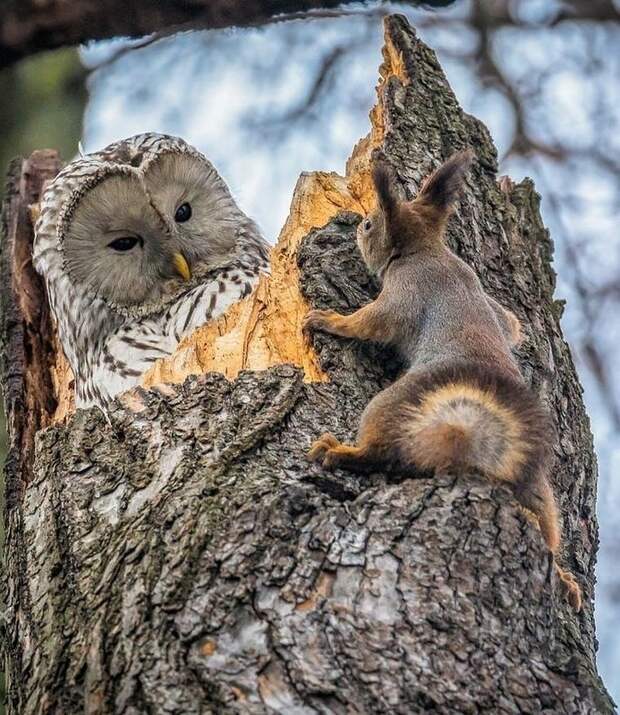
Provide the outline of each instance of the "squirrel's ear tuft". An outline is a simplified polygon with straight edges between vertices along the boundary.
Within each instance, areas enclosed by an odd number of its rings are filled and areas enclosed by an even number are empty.
[[[463,186],[464,177],[473,162],[474,156],[473,150],[469,149],[453,155],[424,181],[416,199],[418,201],[433,205],[447,211],[457,200]]]
[[[388,165],[383,161],[378,161],[374,166],[372,175],[380,207],[386,217],[392,216],[398,204],[398,197],[396,193],[392,173]]]

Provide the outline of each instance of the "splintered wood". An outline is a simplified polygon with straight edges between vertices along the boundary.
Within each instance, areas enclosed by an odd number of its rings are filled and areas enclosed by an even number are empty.
[[[262,277],[253,293],[230,309],[218,319],[200,328],[181,342],[173,355],[157,362],[145,376],[142,383],[146,386],[182,381],[189,375],[217,371],[233,379],[242,369],[263,369],[280,363],[290,363],[302,367],[307,381],[322,381],[326,379],[319,366],[312,348],[302,334],[301,326],[308,307],[300,292],[296,259],[297,250],[301,240],[312,228],[322,226],[339,211],[350,210],[365,213],[366,207],[363,198],[352,193],[346,178],[333,174],[317,172],[302,175],[298,181],[293,198],[289,217],[271,254],[271,275]]]
[[[381,85],[391,76],[397,76],[403,84],[409,83],[402,57],[386,36],[378,90],[378,103],[370,112],[371,128],[368,136],[359,141],[347,163],[345,177],[335,173],[315,172],[302,174],[295,187],[288,219],[271,254],[271,276],[263,277],[252,294],[229,310],[217,320],[202,327],[181,342],[173,355],[157,362],[144,376],[143,385],[148,387],[163,383],[180,383],[189,375],[217,371],[232,379],[243,369],[263,369],[280,363],[290,363],[303,368],[306,381],[324,381],[328,378],[321,370],[312,347],[302,334],[303,319],[309,308],[300,291],[296,255],[301,240],[314,228],[322,227],[340,211],[352,211],[365,214],[372,210],[375,201],[370,168],[372,150],[382,144],[384,133]]]
[[[322,227],[340,211],[353,211],[363,215],[373,209],[375,201],[370,168],[372,150],[382,144],[385,129],[382,108],[382,84],[394,75],[405,85],[409,82],[400,52],[393,47],[386,34],[382,65],[379,70],[378,102],[370,112],[371,128],[368,136],[359,141],[346,165],[345,176],[323,172],[304,173],[299,178],[292,199],[289,216],[271,253],[271,275],[262,277],[252,294],[232,307],[218,319],[200,328],[181,341],[174,354],[157,362],[144,376],[142,384],[147,387],[169,383],[182,383],[188,376],[214,371],[233,379],[243,369],[261,370],[274,365],[288,363],[301,367],[307,381],[326,381],[327,377],[322,371],[312,347],[302,332],[303,319],[309,308],[300,291],[296,255],[301,241],[312,229]],[[62,355],[51,372],[58,404],[54,419],[61,420],[74,411],[72,374]]]

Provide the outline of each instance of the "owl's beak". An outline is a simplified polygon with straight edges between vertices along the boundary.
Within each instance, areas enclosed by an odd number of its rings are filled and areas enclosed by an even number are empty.
[[[184,256],[180,253],[174,253],[172,259],[173,264],[176,271],[185,281],[189,281],[191,278],[191,271],[188,263]]]

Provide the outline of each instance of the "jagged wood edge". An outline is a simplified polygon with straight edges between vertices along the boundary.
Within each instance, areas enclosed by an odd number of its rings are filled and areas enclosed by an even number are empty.
[[[112,432],[92,414],[82,413],[72,419],[68,429],[57,428],[42,433],[39,455],[43,461],[35,485],[28,493],[26,512],[29,519],[42,519],[43,515],[39,513],[46,504],[50,513],[55,515],[55,522],[50,525],[51,535],[43,534],[48,541],[44,543],[53,547],[43,552],[41,563],[52,584],[60,579],[63,584],[76,587],[79,581],[70,581],[81,576],[70,567],[72,555],[71,546],[76,544],[70,540],[81,528],[80,519],[84,518],[85,505],[94,499],[101,500],[107,492],[98,495],[86,491],[80,496],[80,489],[90,489],[87,483],[76,481],[76,477],[85,466],[79,460],[83,440],[102,443],[97,449],[112,448],[123,451],[121,437],[123,441],[129,437],[138,452],[132,455],[126,469],[122,474],[129,478],[131,465],[135,466],[139,458],[140,442],[135,442],[135,431],[138,424],[156,424],[158,413],[168,421],[173,416],[175,408],[181,417],[183,404],[187,406],[187,400],[194,400],[193,409],[199,409],[198,399],[206,399],[212,390],[214,394],[224,389],[224,393],[237,390],[243,393],[243,385],[247,386],[257,381],[257,384],[266,381],[265,388],[281,384],[285,391],[297,396],[283,412],[274,413],[278,420],[284,420],[283,429],[299,424],[300,412],[316,406],[322,399],[337,399],[338,401],[353,398],[354,402],[346,404],[346,409],[334,410],[334,413],[320,418],[333,423],[329,426],[349,438],[355,427],[357,415],[368,397],[364,391],[376,391],[390,376],[380,375],[378,355],[373,355],[372,348],[329,343],[330,338],[316,338],[321,363],[333,380],[329,385],[313,385],[302,388],[294,373],[281,373],[288,368],[275,368],[251,376],[249,373],[233,383],[224,383],[213,376],[190,383],[179,392],[178,388],[168,388],[168,394],[159,396],[138,391],[133,402],[134,413],[130,409],[114,413],[114,430]],[[577,406],[569,405],[568,410],[558,404],[555,385],[547,386],[544,381],[551,382],[548,370],[545,372],[540,365],[542,351],[536,349],[535,335],[530,335],[522,360],[535,385],[542,386],[541,390],[550,392],[549,403],[569,421],[574,418],[581,420],[572,446],[577,479],[572,479],[573,489],[578,490],[570,496],[577,497],[581,493],[584,497],[581,503],[593,503],[593,490],[591,480],[596,474],[591,470],[592,462],[588,463],[588,453],[592,459],[591,446],[587,447],[590,439],[586,422],[584,421],[575,379],[571,377],[570,359],[557,324],[557,311],[550,303],[541,316],[526,304],[521,305],[519,285],[516,290],[508,290],[501,277],[507,275],[505,261],[509,263],[524,258],[533,265],[533,273],[541,280],[541,300],[550,301],[553,279],[548,264],[550,244],[538,217],[536,198],[531,185],[525,184],[510,192],[510,204],[503,204],[506,200],[490,188],[489,180],[481,182],[487,187],[484,204],[494,206],[502,216],[501,225],[505,234],[497,238],[501,246],[505,240],[510,248],[510,240],[521,240],[518,235],[511,234],[511,228],[518,226],[520,222],[526,227],[528,250],[521,252],[511,250],[500,252],[499,261],[484,254],[483,247],[476,245],[476,236],[472,236],[472,243],[466,240],[458,247],[479,270],[489,263],[491,269],[482,274],[488,288],[502,299],[504,303],[522,311],[535,325],[537,319],[541,325],[551,326],[550,334],[554,336],[552,348],[567,375],[561,375],[559,388],[567,390],[571,397],[577,389]],[[415,506],[422,497],[422,503],[429,503],[432,494],[443,494],[451,500],[465,498],[470,510],[474,504],[477,514],[471,536],[481,539],[480,545],[483,549],[487,543],[494,543],[493,530],[498,528],[509,549],[519,540],[531,559],[546,559],[544,550],[520,517],[515,518],[514,509],[505,495],[491,494],[487,485],[461,480],[452,484],[430,484],[430,493],[426,491],[426,482],[409,481],[399,487],[387,489],[379,484],[374,490],[366,488],[361,502],[356,500],[353,506],[355,512],[374,499],[388,507],[391,513],[398,512],[397,503],[402,505],[402,499],[408,500],[409,506],[402,512],[407,526],[406,538],[410,548],[416,545],[411,542],[415,532],[409,530],[413,522],[406,516],[408,507],[418,516],[424,513],[424,508]],[[593,658],[593,631],[591,628],[591,612],[586,613],[585,618],[576,623],[570,614],[553,611],[561,601],[549,602],[548,583],[535,580],[540,572],[541,564],[530,563],[531,571],[524,572],[534,577],[534,581],[528,582],[521,606],[533,621],[537,622],[536,612],[542,617],[539,626],[546,623],[545,629],[555,634],[546,657],[546,668],[551,666],[560,678],[559,682],[566,686],[571,682],[578,684],[581,700],[576,700],[572,689],[569,702],[567,689],[565,692],[564,708],[570,712],[578,712],[581,704],[596,702],[597,711],[608,711],[603,686],[598,686]],[[353,308],[373,290],[367,278],[362,278],[363,267],[359,263],[356,269],[351,247],[351,227],[355,218],[345,218],[332,224],[326,230],[315,232],[303,246],[315,246],[321,249],[311,262],[314,277],[322,273],[316,269],[322,259],[327,262],[324,267],[325,275],[329,275],[329,262],[334,260],[335,255],[325,251],[325,245],[331,245],[333,250],[345,251],[346,255],[339,255],[340,265],[348,258],[352,270],[357,271],[358,287],[344,299],[345,305],[339,305],[343,300],[343,291],[334,294],[322,289],[317,295],[308,284],[308,276],[301,280],[307,298],[311,303],[321,305],[321,301],[328,300],[333,307]],[[267,537],[264,528],[277,524],[287,508],[298,514],[299,518],[308,513],[303,503],[311,504],[310,514],[315,514],[319,520],[322,512],[327,520],[347,519],[344,515],[335,516],[334,508],[325,498],[306,490],[300,495],[296,488],[283,482],[281,494],[274,492],[276,503],[278,498],[282,500],[280,505],[264,501],[269,492],[257,499],[256,508],[269,510],[259,518],[258,512],[254,517],[254,523],[260,527],[252,537],[257,548],[262,548],[261,539]],[[414,189],[421,176],[427,170],[428,157],[421,161],[407,155],[407,147],[389,146],[390,138],[397,136],[396,128],[400,120],[407,120],[399,116],[399,108],[402,106],[403,83],[388,81],[389,111],[386,123],[386,146],[396,166],[413,172],[411,175],[401,174],[401,181]],[[395,45],[402,43],[404,61],[411,60],[413,54],[417,62],[435,63],[432,53],[416,42],[401,18],[388,19],[387,30]],[[454,127],[464,124],[458,115],[447,118],[446,125],[434,132],[424,127],[425,142],[430,142],[432,152],[438,151],[441,156],[445,147],[441,143],[443,137],[450,148],[458,148],[459,136],[451,134]],[[228,476],[224,472],[234,466],[237,469],[234,459],[242,455],[245,448],[252,449],[253,436],[243,436],[243,430],[232,442],[240,444],[229,452],[229,457],[218,468],[220,476]],[[324,580],[317,583],[317,595],[306,591],[306,599],[298,604],[310,603],[308,611],[317,615],[316,608],[323,608],[326,596],[329,596]],[[57,689],[53,697],[66,705],[79,694],[78,682],[57,681]],[[66,617],[72,623],[71,614],[80,622],[80,618],[88,617],[81,606],[75,612],[76,604],[71,602],[72,587],[62,589],[63,599],[55,608],[60,608],[62,602],[68,606]],[[330,483],[334,486],[341,482],[351,488],[341,491],[338,498],[348,500],[359,493],[359,484],[348,475],[340,475]],[[299,472],[302,453],[296,444],[297,451],[286,458],[279,457],[282,468]],[[127,548],[133,543],[139,549],[140,534],[131,534],[132,527],[136,525],[130,519],[117,537],[124,539]],[[592,583],[586,573],[591,573],[592,559],[586,558],[594,552],[588,549],[588,544],[580,543],[574,545],[577,558],[579,553],[586,555],[584,576]],[[323,475],[320,470],[310,469],[305,478],[324,489],[326,484],[330,484],[328,475]],[[217,703],[230,705],[231,689],[227,690],[224,681],[216,685]],[[442,524],[442,514],[448,518],[449,512],[441,511],[445,504],[441,499],[433,505],[432,518],[435,526]],[[201,654],[207,658],[218,650],[208,637],[200,642]],[[283,677],[283,673],[265,671],[262,682],[265,687],[276,682],[278,677]],[[113,595],[121,586],[115,580],[101,581],[102,587]],[[347,395],[347,390],[354,382],[357,373],[359,383],[365,386],[358,394]],[[60,472],[49,472],[63,463],[63,469],[78,470],[68,481]],[[147,484],[129,481],[126,486],[136,494],[141,494]],[[456,234],[462,212],[465,219],[469,208],[466,201],[453,228],[452,240]],[[482,169],[492,176],[494,170],[494,157],[490,156],[486,166],[483,160]],[[561,481],[574,476],[565,469],[572,466],[563,464],[564,471],[555,477]],[[20,554],[10,553],[10,568],[13,576],[15,566]],[[274,425],[257,428],[262,440]],[[507,560],[504,565],[507,568],[510,552],[505,552],[496,544],[503,558]],[[429,567],[434,562],[432,552],[424,552]],[[62,570],[58,573],[56,564],[70,566],[64,576]],[[494,567],[491,561],[483,561],[489,575]],[[218,588],[218,582],[205,583],[202,588]],[[172,507],[157,499],[158,509]],[[586,534],[592,534],[592,521],[586,524]],[[415,72],[415,62],[409,62],[408,72]],[[519,537],[515,536],[514,528],[525,529]],[[461,563],[464,571],[471,567],[469,561]],[[476,132],[483,131],[475,125],[471,136],[476,137]],[[476,551],[477,558],[486,558],[483,552]],[[230,507],[222,509],[221,515],[230,513]],[[417,524],[423,534],[428,535],[421,523]],[[200,409],[208,411],[214,406],[204,405]],[[53,455],[50,462],[45,462],[45,455]],[[431,142],[439,136],[439,147]],[[191,481],[190,472],[185,478],[189,486]],[[74,440],[79,435],[77,454]],[[244,507],[252,513],[252,507],[250,503]],[[350,697],[358,697],[355,687]],[[142,516],[143,519],[149,516],[150,508]],[[569,524],[569,531],[580,527]],[[272,490],[274,484],[271,478],[268,480]],[[479,173],[474,180],[484,178]],[[155,514],[151,529],[157,521]],[[496,262],[504,272],[503,274],[497,268]],[[425,563],[418,560],[418,568]],[[284,673],[295,680],[292,673]],[[256,430],[250,426],[250,435]],[[191,514],[198,516],[192,507]],[[416,575],[414,583],[421,579]],[[27,601],[22,604],[28,610]],[[40,523],[44,529],[45,519]],[[365,687],[358,683],[357,689]],[[175,479],[175,484],[184,484]],[[223,538],[220,529],[218,538]],[[14,650],[11,656],[18,657]],[[447,138],[443,132],[449,130]],[[334,489],[333,496],[339,495]],[[349,528],[354,528],[355,520]],[[62,581],[65,578],[70,579],[67,582]],[[484,600],[484,594],[478,594]],[[277,628],[273,623],[270,628]],[[479,589],[480,584],[473,585]],[[287,646],[280,644],[281,649]],[[68,518],[70,513],[74,518]],[[306,612],[301,608],[300,613]]]

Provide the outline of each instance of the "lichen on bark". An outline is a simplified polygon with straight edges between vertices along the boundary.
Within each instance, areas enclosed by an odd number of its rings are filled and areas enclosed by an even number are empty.
[[[4,355],[21,355],[19,366],[3,365],[12,427],[7,479],[12,498],[7,505],[7,620],[5,636],[11,712],[226,713],[613,712],[612,705],[596,672],[592,603],[597,532],[595,515],[596,465],[579,385],[553,299],[552,249],[532,183],[497,186],[495,150],[484,126],[461,110],[433,54],[399,15],[387,18],[382,78],[370,136],[358,144],[344,177],[320,173],[302,177],[275,256],[274,274],[245,304],[191,338],[148,384],[121,397],[106,419],[97,410],[79,411],[50,426],[58,399],[51,382],[27,378],[53,361],[53,340],[45,341],[46,361],[33,362],[23,343],[33,323],[14,302],[15,248],[28,231],[16,236],[11,217],[28,222],[18,204],[29,177],[22,178],[5,213],[3,292],[15,309],[3,323]],[[354,233],[359,214],[373,205],[369,179],[370,151],[379,146],[406,191],[412,194],[427,171],[450,153],[471,145],[479,158],[449,231],[450,245],[478,271],[487,290],[521,318],[527,337],[518,355],[527,379],[548,404],[559,431],[553,482],[561,501],[566,539],[562,558],[584,586],[585,609],[577,616],[564,600],[551,558],[536,528],[522,515],[507,490],[467,474],[445,476],[327,473],[304,459],[311,440],[326,429],[351,440],[367,400],[395,378],[400,366],[390,350],[322,335],[306,341],[299,326],[307,306],[353,311],[378,291],[356,251]],[[45,397],[46,407],[35,438],[24,406]],[[49,394],[37,397],[31,386],[44,384]]]

